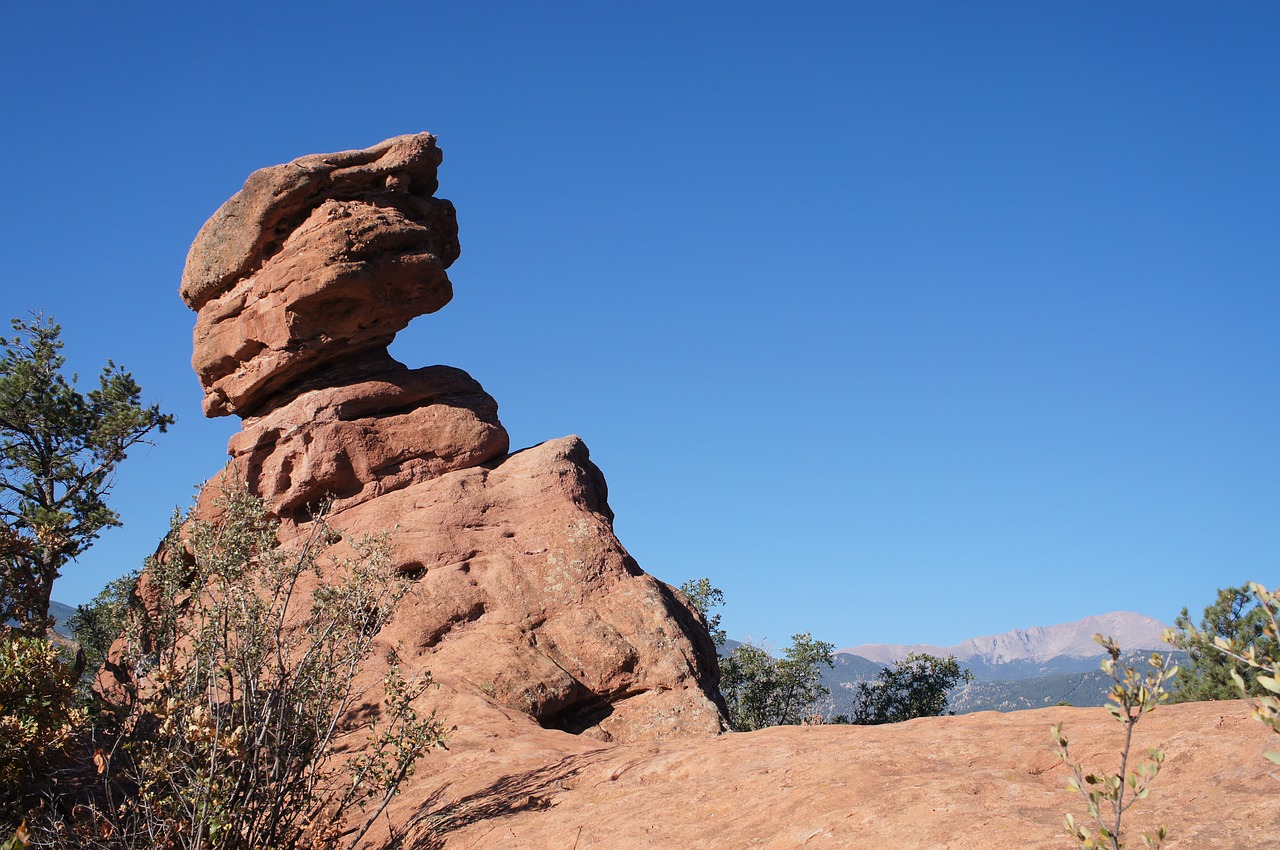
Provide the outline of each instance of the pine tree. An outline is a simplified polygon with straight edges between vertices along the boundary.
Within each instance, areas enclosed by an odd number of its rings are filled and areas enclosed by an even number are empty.
[[[107,506],[115,469],[133,446],[144,442],[153,431],[164,432],[175,419],[155,406],[140,405],[140,388],[130,374],[109,361],[100,374],[98,387],[83,395],[76,387],[76,376],[65,377],[60,326],[40,314],[29,320],[13,319],[14,336],[0,340],[0,513],[0,622],[16,621],[22,632],[40,638],[52,624],[47,611],[53,584],[67,562],[79,556],[104,529],[122,524],[117,513]]]
[[[1175,644],[1190,655],[1179,671],[1173,702],[1237,699],[1241,696],[1232,675],[1233,669],[1243,679],[1249,694],[1256,696],[1265,692],[1256,681],[1258,672],[1242,662],[1214,649],[1214,638],[1222,638],[1239,654],[1253,647],[1260,656],[1276,658],[1276,641],[1264,633],[1268,622],[1265,609],[1258,605],[1248,585],[1220,589],[1215,602],[1205,608],[1199,627],[1195,629],[1185,607],[1175,621],[1176,627]]]

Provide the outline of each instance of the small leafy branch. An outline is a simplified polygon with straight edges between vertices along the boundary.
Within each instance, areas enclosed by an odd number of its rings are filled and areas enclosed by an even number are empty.
[[[1229,672],[1239,694],[1250,702],[1252,715],[1280,734],[1280,654],[1269,652],[1266,647],[1275,647],[1280,637],[1280,587],[1273,591],[1258,583],[1251,583],[1247,586],[1258,602],[1258,608],[1264,618],[1262,632],[1267,642],[1250,642],[1247,646],[1219,635],[1213,635],[1212,645],[1215,650],[1243,665],[1254,674],[1250,678],[1267,693],[1257,696],[1250,696],[1250,690],[1244,676],[1234,668]],[[1280,750],[1265,753],[1270,761],[1280,764]],[[1193,638],[1201,635],[1198,631],[1193,628],[1187,630]],[[1265,648],[1259,652],[1259,643]]]
[[[17,828],[9,837],[0,843],[0,850],[25,850],[30,847],[29,839],[30,834],[24,821]]]
[[[705,620],[709,635],[718,650],[723,647],[727,638],[727,632],[720,626],[722,616],[718,613],[712,613],[712,610],[723,605],[725,597],[723,591],[711,585],[710,580],[704,577],[694,580],[689,580],[680,585],[679,589],[686,597],[689,603]]]
[[[1162,655],[1154,654],[1149,658],[1150,672],[1144,675],[1132,665],[1121,662],[1121,650],[1111,637],[1093,636],[1108,654],[1100,668],[1115,682],[1109,693],[1108,711],[1125,729],[1119,769],[1116,773],[1088,773],[1083,765],[1073,759],[1069,751],[1069,742],[1060,723],[1051,727],[1061,760],[1073,772],[1067,786],[1085,799],[1089,815],[1096,825],[1091,832],[1070,814],[1065,817],[1066,830],[1087,850],[1106,848],[1120,850],[1125,846],[1122,831],[1123,816],[1136,802],[1147,796],[1149,787],[1163,765],[1165,754],[1157,748],[1149,749],[1147,758],[1133,770],[1129,769],[1134,728],[1140,719],[1169,698],[1168,682],[1178,672]],[[1168,833],[1161,824],[1154,831],[1142,834],[1142,841],[1148,848],[1159,848]]]

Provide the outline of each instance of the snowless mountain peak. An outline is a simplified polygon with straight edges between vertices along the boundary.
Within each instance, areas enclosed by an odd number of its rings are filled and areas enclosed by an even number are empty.
[[[868,644],[836,651],[856,655],[883,664],[890,664],[912,653],[923,653],[943,657],[954,655],[961,662],[982,662],[989,665],[1025,661],[1041,663],[1057,657],[1088,658],[1104,655],[1104,651],[1093,639],[1094,633],[1112,637],[1123,650],[1168,649],[1163,641],[1164,623],[1134,612],[1112,612],[1054,626],[1036,626],[996,635],[977,637],[949,647],[924,644],[909,645]]]

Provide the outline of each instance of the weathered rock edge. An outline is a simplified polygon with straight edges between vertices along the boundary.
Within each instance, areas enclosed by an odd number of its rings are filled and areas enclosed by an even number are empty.
[[[203,387],[205,415],[259,416],[278,404],[280,395],[316,374],[367,357],[380,358],[394,337],[414,317],[441,309],[454,295],[446,270],[459,254],[456,215],[450,202],[433,197],[441,154],[430,134],[395,138],[367,150],[306,157],[256,172],[204,225],[190,251],[180,294],[197,313],[192,363]]]
[[[198,310],[213,298],[223,293],[277,251],[281,241],[325,199],[353,199],[388,189],[406,192],[425,203],[450,204],[432,198],[438,186],[437,169],[443,158],[434,135],[424,133],[394,137],[367,149],[304,156],[284,164],[253,171],[241,190],[219,208],[202,227],[189,250],[179,294],[191,309]],[[446,268],[459,254],[455,232],[452,244],[444,242],[442,257]]]

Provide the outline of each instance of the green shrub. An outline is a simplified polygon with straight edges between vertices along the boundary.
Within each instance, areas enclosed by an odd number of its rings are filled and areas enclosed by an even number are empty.
[[[1198,627],[1192,624],[1187,609],[1183,609],[1169,638],[1171,643],[1189,654],[1189,661],[1180,669],[1172,702],[1235,699],[1241,695],[1235,678],[1243,679],[1245,692],[1251,696],[1261,696],[1267,691],[1256,679],[1263,669],[1251,666],[1239,657],[1251,649],[1262,658],[1276,658],[1276,638],[1267,633],[1268,619],[1267,609],[1247,585],[1219,589],[1215,602],[1205,608]],[[1215,644],[1220,639],[1234,655],[1221,652]]]
[[[1191,639],[1210,642],[1209,647],[1224,661],[1231,665],[1230,674],[1238,696],[1248,699],[1254,717],[1280,734],[1280,652],[1277,647],[1280,636],[1280,588],[1269,590],[1261,584],[1251,583],[1245,587],[1256,602],[1256,639],[1248,641],[1219,634],[1209,634],[1192,629],[1187,630]],[[1268,759],[1280,765],[1280,750],[1265,753]]]
[[[853,714],[846,721],[861,725],[874,725],[897,722],[923,717],[940,716],[947,713],[948,692],[959,683],[971,681],[974,675],[968,670],[962,667],[953,655],[945,659],[921,653],[912,653],[894,664],[881,670],[875,681],[859,683],[854,696]]]
[[[796,725],[809,720],[816,712],[818,702],[830,693],[821,680],[821,666],[833,667],[832,643],[814,640],[808,632],[793,636],[791,645],[784,650],[782,659],[774,659],[765,649],[748,644],[742,644],[721,661],[721,691],[729,710],[731,726],[738,731],[748,731],[778,725]]]
[[[98,672],[107,660],[112,646],[123,633],[127,622],[132,596],[140,574],[134,571],[108,583],[89,603],[79,606],[68,618],[67,625],[83,657],[83,673],[80,684],[81,700],[93,707],[91,688]]]
[[[705,622],[710,636],[717,649],[724,646],[727,636],[725,630],[720,627],[721,617],[720,613],[712,613],[713,609],[724,605],[724,592],[712,585],[706,577],[681,583],[679,589],[686,597],[691,607],[701,615]]]

